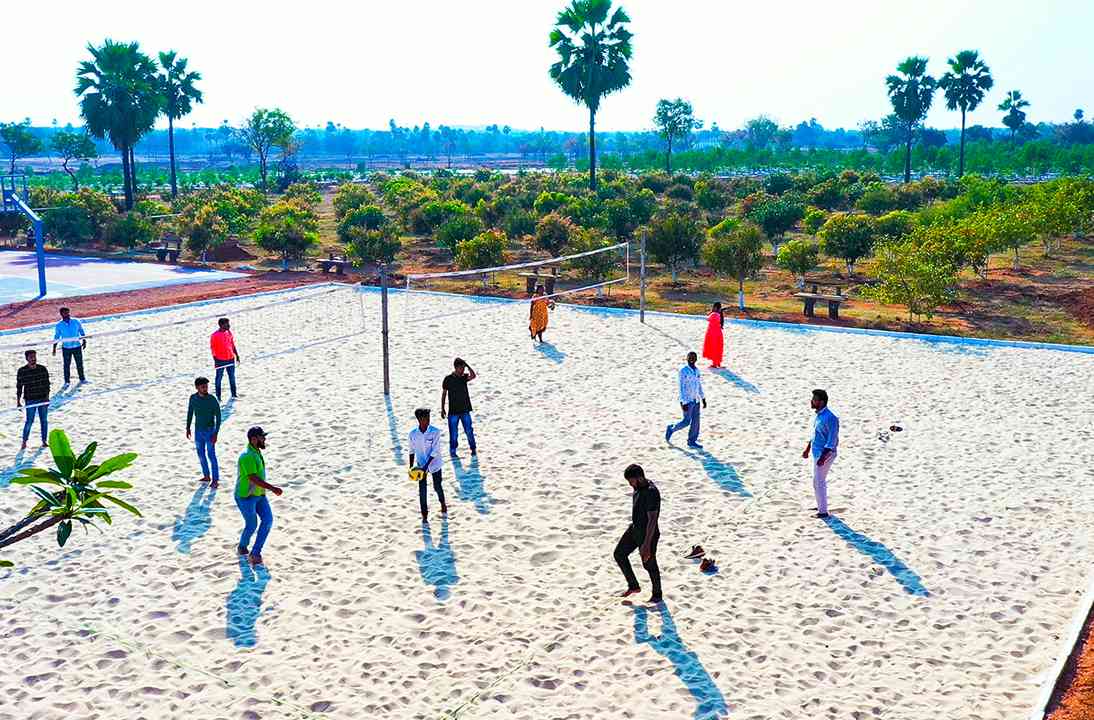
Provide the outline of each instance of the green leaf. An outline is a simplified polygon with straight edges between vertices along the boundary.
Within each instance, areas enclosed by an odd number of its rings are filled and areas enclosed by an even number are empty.
[[[62,457],[71,458],[75,462],[75,457],[68,438],[65,432],[60,429],[55,429],[50,432],[48,439],[48,443],[52,454],[55,461]]]
[[[59,474],[53,470],[38,468],[23,468],[17,473],[21,476],[40,478],[47,478],[60,479]]]
[[[60,504],[53,494],[43,489],[36,486],[31,486],[31,490],[38,494],[42,499],[46,506],[50,508],[60,506]]]
[[[130,466],[137,457],[137,453],[126,453],[109,458],[105,461],[88,477],[88,481],[93,481],[99,478],[116,472]]]
[[[65,521],[58,524],[57,534],[57,538],[59,546],[63,547],[71,533],[72,527],[71,521]]]
[[[139,517],[143,517],[141,513],[133,506],[109,494],[104,494],[101,498],[108,500]]]
[[[89,464],[94,454],[97,447],[97,443],[92,441],[76,460],[75,465],[75,469],[83,469]]]
[[[129,483],[122,481],[103,481],[96,483],[96,488],[121,489],[125,490],[132,489],[133,486]]]
[[[14,567],[14,564],[12,562],[4,560],[0,560],[0,568],[7,568]]]
[[[34,485],[43,483],[64,486],[63,482],[59,480],[51,478],[29,477],[18,477],[10,479],[12,484],[29,485]]]

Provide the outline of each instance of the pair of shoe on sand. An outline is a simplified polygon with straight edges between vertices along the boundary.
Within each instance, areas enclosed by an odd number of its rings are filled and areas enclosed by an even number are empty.
[[[700,570],[705,573],[717,572],[716,560],[705,556],[706,552],[700,545],[695,545],[687,555],[685,555],[685,559],[702,559],[699,566]]]

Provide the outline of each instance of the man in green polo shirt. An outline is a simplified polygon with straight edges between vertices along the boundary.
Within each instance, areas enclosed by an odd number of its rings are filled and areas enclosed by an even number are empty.
[[[190,396],[186,424],[186,437],[191,439],[191,423],[194,428],[193,437],[203,474],[200,482],[211,482],[211,488],[216,489],[219,484],[219,470],[215,447],[222,419],[220,405],[217,399],[208,392],[209,380],[203,376],[195,379],[196,392]]]
[[[282,489],[267,482],[265,461],[261,451],[266,447],[266,434],[261,427],[255,426],[247,431],[248,447],[238,458],[238,477],[235,495],[235,501],[243,517],[245,524],[238,547],[239,556],[250,556],[250,562],[255,565],[263,564],[261,552],[272,526],[273,516],[265,491],[269,490],[279,497],[282,493]],[[254,544],[249,551],[248,546],[257,526],[257,533]]]

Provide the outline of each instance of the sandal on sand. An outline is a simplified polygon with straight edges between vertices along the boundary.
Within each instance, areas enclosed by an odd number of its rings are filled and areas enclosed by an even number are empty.
[[[701,557],[705,554],[705,550],[699,545],[694,545],[691,550],[685,557],[687,559],[696,559]]]
[[[700,564],[700,570],[705,573],[715,572],[717,569],[716,562],[711,558],[704,558]]]
[[[902,432],[903,428],[895,424],[890,426],[889,430],[893,432]]]

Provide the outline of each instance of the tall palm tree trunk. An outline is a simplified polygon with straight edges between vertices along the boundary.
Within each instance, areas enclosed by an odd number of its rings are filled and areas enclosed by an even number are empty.
[[[130,163],[131,191],[132,201],[126,210],[131,210],[133,202],[135,202],[139,192],[138,188],[137,169],[135,159],[135,151],[134,146],[130,146]]]
[[[962,117],[960,141],[959,171],[958,176],[959,178],[963,176],[965,165],[965,143],[966,121],[966,110],[962,107]]]
[[[590,189],[595,192],[597,187],[596,178],[596,157],[595,134],[595,110],[590,108],[589,117],[589,149],[590,171]]]
[[[671,164],[672,144],[672,140],[670,135],[667,142],[667,148],[666,169],[669,174],[671,174]]]
[[[905,184],[910,183],[911,161],[912,139],[912,130],[909,126],[907,133],[906,144],[906,152],[905,165],[904,180]]]
[[[173,137],[173,119],[169,114],[168,118],[169,124],[169,145],[171,193],[173,198],[177,198],[177,181],[176,174],[175,153]]]
[[[123,176],[123,192],[125,200],[125,207],[127,210],[132,208],[133,202],[133,193],[131,181],[130,155],[130,151],[128,146],[123,145],[121,149]]]

